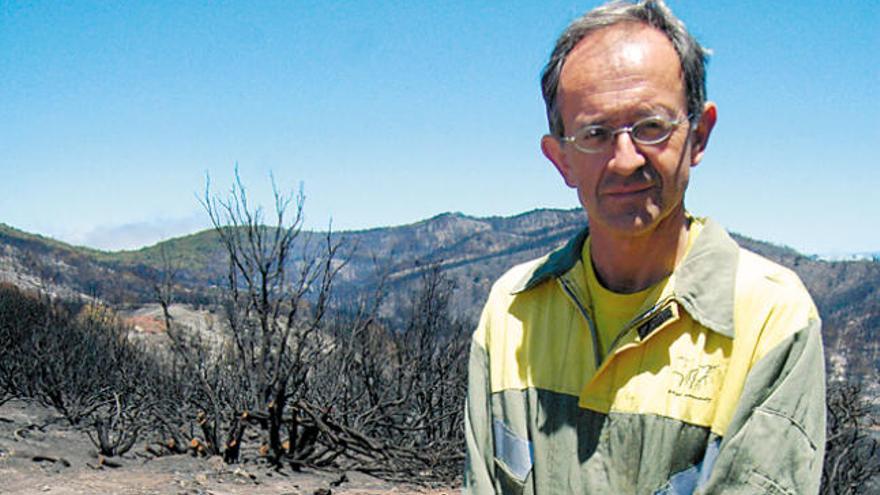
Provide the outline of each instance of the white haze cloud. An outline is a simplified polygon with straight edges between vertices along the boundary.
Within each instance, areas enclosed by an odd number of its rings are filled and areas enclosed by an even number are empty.
[[[107,251],[132,250],[152,245],[167,239],[185,235],[209,228],[209,224],[204,214],[185,218],[149,220],[115,225],[100,225],[88,230],[70,235],[67,241],[77,245],[81,245]]]

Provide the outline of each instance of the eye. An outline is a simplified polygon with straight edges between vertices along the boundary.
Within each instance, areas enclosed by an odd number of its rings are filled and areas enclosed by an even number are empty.
[[[583,128],[578,132],[576,137],[578,142],[592,145],[602,143],[609,139],[613,131],[608,127],[596,125],[592,125]]]

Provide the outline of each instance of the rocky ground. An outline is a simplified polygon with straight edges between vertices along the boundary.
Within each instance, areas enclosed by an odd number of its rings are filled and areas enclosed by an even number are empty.
[[[88,494],[153,495],[251,494],[255,495],[282,494],[348,495],[363,494],[426,494],[437,495],[458,492],[455,487],[432,487],[389,483],[360,473],[306,472],[277,471],[261,464],[226,465],[220,458],[197,458],[186,455],[165,456],[156,458],[136,453],[102,462],[87,436],[66,426],[57,414],[43,407],[18,401],[10,401],[0,406],[0,493],[72,495]]]

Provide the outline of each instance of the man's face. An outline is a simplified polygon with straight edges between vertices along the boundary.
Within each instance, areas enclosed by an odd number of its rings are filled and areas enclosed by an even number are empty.
[[[587,36],[570,53],[561,72],[557,98],[566,136],[586,126],[597,124],[616,128],[630,125],[644,118],[657,115],[682,122],[665,142],[651,145],[636,144],[628,133],[618,133],[607,149],[593,154],[584,153],[547,135],[542,141],[542,151],[554,164],[569,186],[577,189],[580,201],[587,212],[592,227],[628,236],[647,235],[673,213],[683,214],[683,198],[688,182],[690,168],[699,162],[715,118],[715,106],[709,102],[696,128],[687,122],[686,98],[679,59],[670,41],[658,30],[639,24],[622,24],[602,29]]]

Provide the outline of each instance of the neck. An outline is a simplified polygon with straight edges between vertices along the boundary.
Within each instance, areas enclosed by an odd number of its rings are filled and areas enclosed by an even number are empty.
[[[689,220],[682,207],[661,220],[651,231],[635,234],[607,230],[598,225],[590,231],[591,253],[591,260],[598,279],[607,289],[620,293],[632,293],[647,289],[671,274],[674,269],[684,256],[688,241]]]

